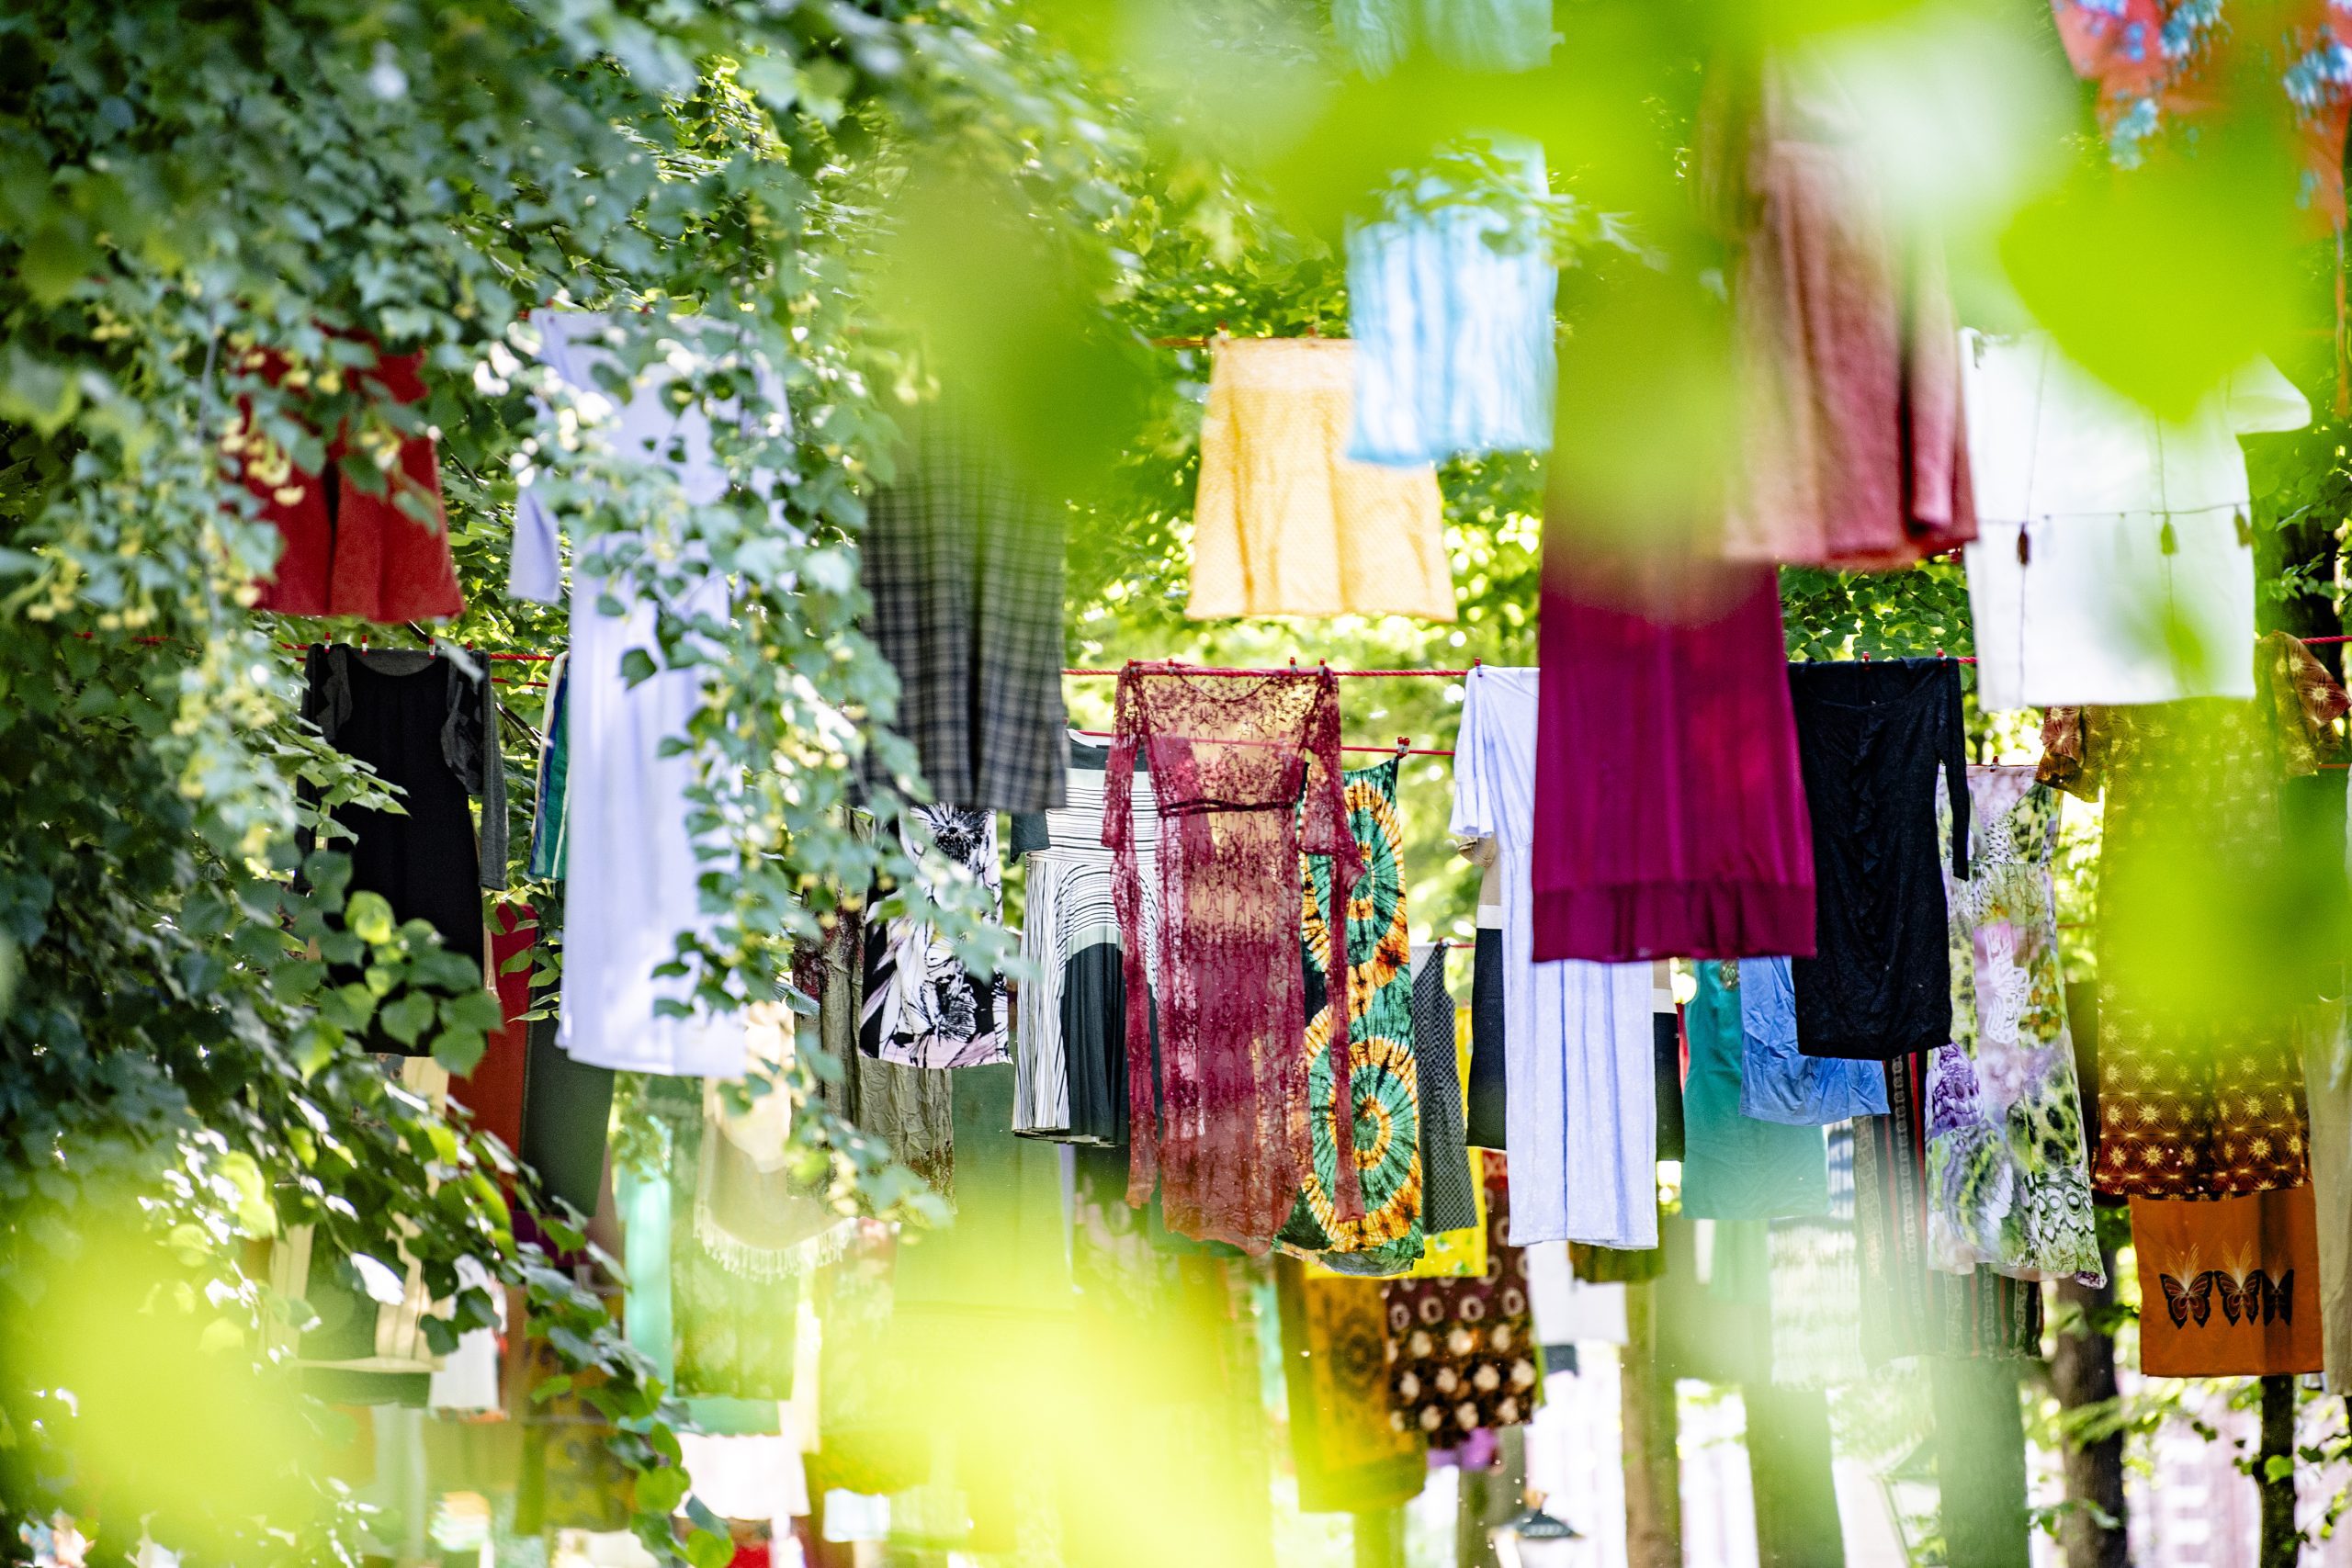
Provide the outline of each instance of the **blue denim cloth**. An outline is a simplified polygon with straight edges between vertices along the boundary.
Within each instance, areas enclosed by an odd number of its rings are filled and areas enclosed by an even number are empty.
[[[1826,1125],[1860,1115],[1884,1115],[1889,1110],[1884,1066],[1874,1061],[1809,1057],[1799,1053],[1790,960],[1781,957],[1740,960],[1739,968],[1745,1054],[1740,1099],[1741,1114],[1756,1120],[1804,1125]]]
[[[1457,453],[1550,449],[1555,369],[1554,303],[1558,275],[1540,236],[1512,236],[1510,215],[1468,204],[1429,210],[1394,210],[1385,219],[1352,225],[1347,241],[1351,333],[1357,343],[1355,410],[1347,455],[1357,461],[1399,466],[1442,461]],[[1531,145],[1515,151],[1535,188],[1544,182],[1541,149]]]

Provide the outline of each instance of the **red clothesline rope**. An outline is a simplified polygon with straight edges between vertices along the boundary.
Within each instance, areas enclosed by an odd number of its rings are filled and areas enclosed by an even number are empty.
[[[1428,749],[1408,747],[1343,744],[1339,749],[1343,751],[1388,755],[1414,755],[1453,757],[1457,753],[1452,749]],[[1115,732],[1089,729],[1076,729],[1073,733],[1092,738],[1114,739]],[[1210,744],[1270,744],[1266,742],[1214,742]]]

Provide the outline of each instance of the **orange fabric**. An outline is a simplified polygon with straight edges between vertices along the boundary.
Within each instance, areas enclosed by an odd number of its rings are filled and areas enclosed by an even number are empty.
[[[2312,1190],[2307,1186],[2208,1201],[2132,1199],[2131,1213],[2142,1293],[2142,1371],[2152,1376],[2246,1376],[2316,1372],[2324,1366],[2316,1216]]]

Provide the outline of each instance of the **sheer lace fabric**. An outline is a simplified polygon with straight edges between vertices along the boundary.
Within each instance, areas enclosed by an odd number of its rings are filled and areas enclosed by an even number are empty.
[[[1288,1214],[1311,1162],[1297,907],[1301,852],[1331,856],[1331,921],[1337,928],[1363,864],[1349,822],[1341,782],[1337,680],[1327,670],[1238,678],[1131,663],[1120,676],[1102,838],[1115,856],[1114,898],[1124,940],[1132,1149],[1128,1201],[1140,1206],[1159,1189],[1170,1229],[1263,1253]],[[1147,756],[1159,803],[1159,930],[1148,932],[1133,790],[1138,755]],[[1339,1218],[1360,1219],[1363,1213],[1349,1116],[1336,1115]],[[1347,1072],[1348,1028],[1339,1018],[1329,1045],[1335,1076]],[[1154,1059],[1150,1007],[1158,996],[1159,1048]]]

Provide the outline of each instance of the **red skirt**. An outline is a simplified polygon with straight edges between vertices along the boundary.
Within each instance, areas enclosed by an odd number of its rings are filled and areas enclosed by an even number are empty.
[[[349,615],[383,623],[457,616],[465,608],[453,567],[434,442],[423,434],[404,437],[376,493],[346,479],[340,463],[355,448],[340,429],[328,446],[324,475],[297,469],[277,484],[265,483],[247,464],[243,483],[261,502],[260,515],[277,526],[285,544],[273,575],[259,584],[258,609],[307,616]],[[413,404],[424,396],[421,354],[379,356],[374,367],[353,375],[397,405]],[[283,358],[264,350],[262,374],[274,384],[286,369]]]

